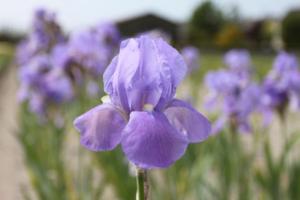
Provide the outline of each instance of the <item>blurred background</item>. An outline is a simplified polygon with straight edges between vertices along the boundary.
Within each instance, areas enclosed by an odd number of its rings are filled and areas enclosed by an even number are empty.
[[[101,103],[101,97],[105,95],[102,82],[102,76],[106,67],[118,52],[120,42],[127,38],[145,34],[162,38],[177,49],[183,56],[189,68],[186,78],[178,89],[178,96],[188,101],[207,116],[215,126],[217,132],[212,137],[200,144],[191,145],[183,158],[170,168],[165,170],[154,170],[150,173],[151,179],[151,199],[158,199],[291,199],[300,199],[300,163],[298,141],[299,132],[300,78],[298,67],[300,44],[300,2],[296,0],[262,0],[258,1],[242,0],[218,0],[213,1],[197,0],[147,0],[143,1],[131,0],[124,2],[113,0],[108,1],[60,0],[11,0],[2,3],[0,10],[0,157],[0,199],[6,200],[23,199],[134,199],[135,193],[134,171],[118,147],[116,151],[101,153],[92,153],[79,146],[79,135],[73,127],[72,122],[76,116]],[[252,104],[243,104],[234,111],[228,111],[228,95],[234,92],[226,87],[229,81],[236,78],[238,83],[233,83],[235,88],[235,105],[248,101]],[[207,100],[218,95],[218,109],[214,113],[207,106]],[[214,81],[220,80],[219,84],[225,88],[219,90],[209,82],[209,75]],[[240,77],[240,71],[236,76],[234,67],[247,71],[246,79]],[[255,95],[248,91],[248,86],[257,88]],[[230,73],[230,76],[217,76],[218,72]],[[242,113],[244,117],[235,117]]]

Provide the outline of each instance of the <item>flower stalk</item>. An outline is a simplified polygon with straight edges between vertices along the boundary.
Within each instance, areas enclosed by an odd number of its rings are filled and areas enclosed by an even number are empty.
[[[145,169],[137,168],[137,174],[136,178],[137,188],[137,193],[136,200],[148,200],[148,194],[149,188],[147,175],[147,171]]]

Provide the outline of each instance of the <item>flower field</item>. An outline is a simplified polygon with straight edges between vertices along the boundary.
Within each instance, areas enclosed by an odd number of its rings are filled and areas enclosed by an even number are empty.
[[[21,199],[66,200],[96,200],[100,199],[141,200],[184,200],[205,199],[227,200],[236,199],[245,200],[260,199],[265,200],[300,199],[300,160],[299,156],[300,134],[299,116],[300,100],[300,76],[299,55],[297,51],[283,50],[269,52],[239,48],[225,50],[202,49],[195,46],[174,44],[162,33],[145,32],[128,38],[123,36],[117,26],[112,23],[102,23],[79,31],[75,31],[67,34],[53,12],[41,9],[36,11],[33,17],[31,30],[15,47],[0,51],[0,78],[4,86],[9,80],[18,85],[18,91],[6,101],[17,102],[16,107],[3,109],[1,117],[13,116],[18,128],[3,130],[4,135],[13,135],[20,147],[22,159],[28,180],[19,185]],[[5,75],[12,72],[16,73],[14,79],[6,79]],[[3,165],[3,171],[10,170]],[[1,92],[5,93],[5,88],[1,87]]]

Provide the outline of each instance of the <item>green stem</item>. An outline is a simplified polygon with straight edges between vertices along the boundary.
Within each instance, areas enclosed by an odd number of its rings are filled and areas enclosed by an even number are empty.
[[[284,139],[284,144],[285,146],[288,140],[287,129],[287,127],[286,114],[284,113],[280,115],[281,131],[283,135]]]
[[[148,188],[147,171],[145,169],[137,168],[137,175],[136,179],[137,189],[137,193],[136,200],[147,200],[148,198]]]

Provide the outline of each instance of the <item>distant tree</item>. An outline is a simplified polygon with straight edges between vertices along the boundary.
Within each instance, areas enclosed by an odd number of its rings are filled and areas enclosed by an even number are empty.
[[[243,32],[241,29],[241,27],[235,24],[228,24],[224,26],[223,27],[218,33],[216,37],[215,44],[216,42],[217,47],[224,49],[235,48],[240,48],[245,46],[245,37]]]
[[[300,47],[300,10],[293,10],[295,11],[290,11],[284,18],[282,22],[282,35],[284,44],[287,49],[299,49]]]
[[[198,7],[197,7],[192,16],[190,20],[189,27],[189,37],[190,41],[194,43],[199,45],[203,45],[211,43],[224,24],[224,17],[222,12],[210,1],[206,1],[203,3]]]

